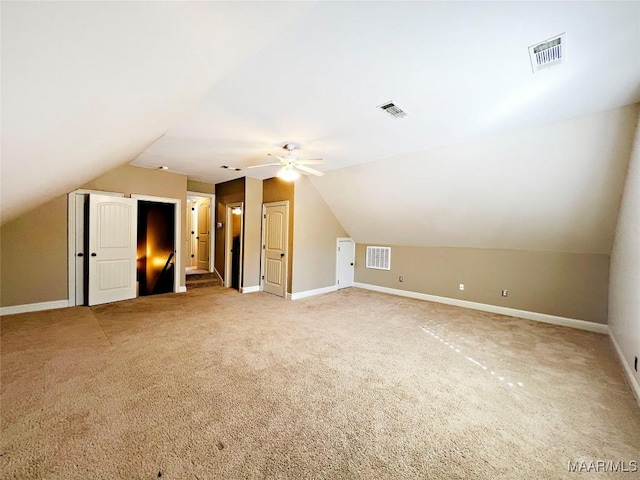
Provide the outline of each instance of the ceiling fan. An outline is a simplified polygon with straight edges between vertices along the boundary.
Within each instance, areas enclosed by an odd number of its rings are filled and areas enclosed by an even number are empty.
[[[324,175],[324,173],[315,169],[308,167],[308,165],[324,164],[324,159],[309,159],[305,160],[299,159],[291,152],[300,147],[294,143],[287,143],[282,147],[288,152],[283,156],[267,154],[279,160],[279,163],[271,163],[246,167],[249,168],[256,168],[272,166],[280,166],[281,168],[277,175],[280,178],[287,181],[292,181],[297,179],[301,175],[295,170],[297,169],[310,174],[318,176]]]

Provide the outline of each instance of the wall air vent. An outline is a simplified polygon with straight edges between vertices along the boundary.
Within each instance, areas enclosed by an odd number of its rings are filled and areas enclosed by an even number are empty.
[[[366,255],[366,268],[386,270],[390,270],[390,255],[391,251],[390,247],[367,246]]]
[[[542,70],[562,63],[566,60],[566,34],[564,33],[529,47],[529,52],[533,73],[535,73]]]
[[[377,108],[388,114],[391,118],[404,118],[408,113],[404,111],[398,106],[392,102],[387,102],[377,107]]]

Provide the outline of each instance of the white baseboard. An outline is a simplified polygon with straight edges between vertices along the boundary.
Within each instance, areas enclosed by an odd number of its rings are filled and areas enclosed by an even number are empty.
[[[325,287],[317,289],[300,292],[291,294],[287,294],[287,298],[292,300],[296,300],[323,294],[332,292],[337,291],[337,285],[333,285],[331,286]]]
[[[604,324],[534,312],[527,311],[510,308],[450,298],[403,290],[355,282],[354,287],[406,297],[451,305],[510,316],[568,327],[604,334],[609,334],[608,326]]]
[[[636,398],[638,405],[640,405],[640,386],[637,381],[633,372],[632,367],[628,363],[613,333],[610,330],[609,334],[618,356],[626,374],[633,392]]]
[[[59,300],[57,301],[52,301],[36,303],[21,305],[2,307],[0,307],[0,315],[10,315],[22,313],[26,313],[54,309],[65,308],[69,307],[69,300]]]
[[[259,286],[242,287],[241,292],[242,293],[250,293],[257,292],[261,291],[261,286],[257,285]]]
[[[179,286],[177,294],[178,293],[185,293],[187,291],[187,287],[182,285],[180,286]]]

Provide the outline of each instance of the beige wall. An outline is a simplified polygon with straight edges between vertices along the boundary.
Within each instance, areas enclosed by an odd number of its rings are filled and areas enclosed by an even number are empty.
[[[126,197],[132,194],[140,194],[181,199],[183,207],[186,201],[187,177],[183,175],[160,170],[137,167],[126,165],[115,169],[90,182],[84,184],[80,188],[124,193]]]
[[[291,260],[294,255],[294,217],[295,213],[294,196],[294,182],[287,182],[275,177],[263,181],[263,202],[268,203],[285,200],[289,202],[289,228],[288,251],[289,252],[287,290],[288,294],[292,292],[292,269],[293,263]]]
[[[225,234],[227,226],[226,223],[226,205],[230,203],[245,202],[245,177],[238,179],[218,184],[215,187],[216,212],[215,219],[216,223],[222,223],[223,228],[215,228],[215,257],[214,262],[216,271],[223,277],[225,272]]]
[[[624,359],[635,380],[636,393],[640,402],[640,372],[634,370],[634,357],[640,357],[640,121],[636,130],[634,147],[630,162],[625,185],[621,207],[619,212],[612,253],[609,290],[609,325],[611,334],[621,348]]]
[[[600,323],[607,323],[607,304],[609,255],[485,249],[391,246],[391,271],[365,269],[366,244],[357,244],[355,281],[392,288],[553,315]],[[508,297],[501,297],[501,289],[509,290]],[[463,292],[458,289],[460,282],[466,284]],[[404,276],[404,282],[400,283],[398,276]]]
[[[185,208],[186,204],[187,177],[183,175],[160,170],[137,167],[126,165],[115,169],[84,185],[80,188],[123,193],[127,196],[134,194],[140,194],[181,200],[180,215],[182,238],[186,238],[187,226],[186,212]],[[185,268],[188,252],[184,248],[181,255],[180,285],[185,286]]]
[[[348,236],[344,229],[308,178],[304,176],[295,182],[295,191],[294,196],[295,208],[293,237],[294,245],[292,287],[292,293],[296,293],[336,285],[336,238]]]
[[[53,301],[66,300],[68,296],[67,283],[67,195],[57,198],[3,225],[0,232],[0,306],[10,306]]]
[[[215,194],[215,185],[203,182],[195,181],[191,180],[187,180],[187,190],[190,192],[194,192],[211,194]]]
[[[262,220],[263,181],[258,179],[246,177],[245,182],[244,223],[243,256],[243,288],[260,286],[260,273],[261,251],[262,237],[261,239]]]

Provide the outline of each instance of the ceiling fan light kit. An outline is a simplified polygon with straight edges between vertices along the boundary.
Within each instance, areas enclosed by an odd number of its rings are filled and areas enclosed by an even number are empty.
[[[291,182],[296,180],[300,178],[300,174],[291,167],[291,168],[284,167],[278,172],[277,177],[285,181]]]
[[[268,155],[277,159],[280,163],[271,163],[260,165],[249,166],[248,169],[273,166],[280,166],[281,168],[277,175],[277,177],[287,181],[294,181],[301,177],[298,170],[317,176],[323,176],[325,173],[309,167],[306,165],[324,164],[324,159],[313,159],[301,160],[291,153],[295,149],[299,147],[296,143],[287,143],[282,148],[288,151],[283,157],[276,155],[268,154]]]

